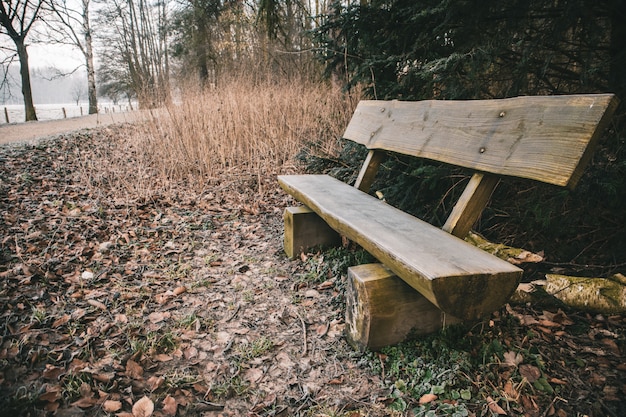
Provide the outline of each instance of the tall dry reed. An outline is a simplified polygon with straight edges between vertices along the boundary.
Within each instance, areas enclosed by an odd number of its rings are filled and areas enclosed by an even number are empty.
[[[260,83],[246,83],[231,81],[216,88],[199,91],[188,90],[181,94],[179,102],[159,111],[158,116],[135,135],[134,139],[144,155],[144,160],[149,162],[168,178],[201,180],[234,167],[260,172],[276,171],[285,166],[293,163],[296,155],[306,147],[312,145],[323,152],[332,154],[352,112],[355,104],[351,99],[327,84],[310,82]]]
[[[99,196],[129,201],[150,200],[204,193],[208,186],[218,184],[232,192],[242,194],[242,198],[262,199],[265,192],[276,188],[275,174],[297,171],[296,155],[301,152],[314,152],[333,157],[338,150],[339,140],[356,105],[357,100],[324,83],[302,82],[285,82],[233,79],[220,83],[218,88],[203,90],[186,88],[176,103],[161,109],[150,111],[147,122],[124,127],[103,130],[97,134],[92,145],[81,143],[79,152],[84,155],[81,172],[77,173]]]

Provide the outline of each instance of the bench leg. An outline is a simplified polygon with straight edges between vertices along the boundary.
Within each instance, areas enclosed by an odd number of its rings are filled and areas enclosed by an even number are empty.
[[[325,221],[314,212],[308,208],[304,207],[287,207],[284,213],[284,248],[285,252],[289,258],[293,259],[303,252],[310,248],[317,246],[338,246],[342,243],[340,235],[327,225]]]
[[[354,348],[362,351],[366,349],[375,350],[402,342],[410,333],[414,335],[422,335],[435,332],[448,325],[459,323],[460,320],[445,314],[419,293],[394,274],[382,264],[366,264],[348,268],[348,284],[346,294],[346,335],[350,343]]]

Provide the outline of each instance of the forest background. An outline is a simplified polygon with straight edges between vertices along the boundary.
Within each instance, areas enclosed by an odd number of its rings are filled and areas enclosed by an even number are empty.
[[[0,11],[1,35],[13,41],[13,47],[3,48],[3,88],[18,81],[23,90],[26,120],[36,119],[30,88],[27,43],[70,44],[83,54],[90,113],[98,111],[97,96],[118,100],[137,100],[141,109],[166,106],[203,91],[224,91],[235,83],[243,86],[267,83],[279,90],[282,82],[335,85],[333,93],[347,98],[347,108],[359,97],[401,100],[502,98],[525,95],[613,92],[623,99],[626,93],[626,2],[620,0],[509,1],[493,2],[446,0],[415,1],[401,0],[388,1],[208,0],[170,1],[127,0],[91,1],[49,0],[3,1]],[[498,211],[487,211],[477,229],[491,239],[549,253],[548,268],[602,276],[618,272],[626,265],[626,210],[626,182],[624,152],[624,108],[622,104],[578,190],[565,191],[528,183],[512,182],[500,187],[493,198]],[[445,167],[396,158],[389,162],[375,189],[384,193],[387,200],[436,224],[446,217],[449,201],[457,197],[465,174]],[[354,171],[352,153],[360,150],[349,148],[338,154],[307,159],[312,170],[329,170],[346,180]],[[345,117],[327,121],[340,133]],[[11,70],[19,62],[21,80],[11,79]],[[309,143],[327,139],[313,132]],[[447,189],[445,201],[437,199]]]
[[[536,303],[504,309],[460,338],[449,332],[380,354],[355,355],[341,339],[344,268],[363,260],[361,251],[348,251],[340,268],[334,264],[347,250],[305,254],[294,263],[286,259],[280,250],[281,212],[290,199],[278,190],[275,174],[305,171],[326,172],[352,182],[363,149],[343,144],[339,139],[359,98],[415,100],[501,98],[525,95],[615,92],[623,101],[626,94],[626,2],[617,0],[393,1],[158,1],[134,0],[82,1],[2,0],[0,11],[4,82],[22,86],[27,121],[38,118],[29,86],[28,45],[34,42],[70,43],[83,57],[90,113],[99,112],[98,98],[137,102],[148,116],[148,123],[82,132],[33,145],[3,148],[0,184],[0,229],[7,232],[0,242],[0,293],[3,309],[0,386],[11,410],[35,410],[31,415],[82,409],[95,416],[102,409],[131,411],[148,392],[164,415],[177,415],[168,404],[175,397],[179,415],[197,415],[198,408],[215,407],[225,415],[354,415],[354,407],[369,415],[389,415],[389,408],[421,415],[452,407],[462,415],[487,415],[496,403],[513,415],[624,415],[624,317],[563,309],[549,313]],[[622,103],[575,191],[505,178],[475,229],[491,240],[541,253],[544,261],[525,267],[525,280],[540,279],[548,272],[601,278],[624,272],[626,264],[626,202],[625,111]],[[386,161],[373,188],[390,203],[440,225],[470,175],[462,170],[393,156]],[[164,387],[141,385],[161,375],[170,378]],[[425,393],[440,395],[435,404],[419,402]],[[382,381],[363,383],[375,367]],[[88,372],[74,368],[78,360],[91,364]],[[424,375],[442,377],[441,381],[424,383]],[[467,366],[450,367],[461,358]]]

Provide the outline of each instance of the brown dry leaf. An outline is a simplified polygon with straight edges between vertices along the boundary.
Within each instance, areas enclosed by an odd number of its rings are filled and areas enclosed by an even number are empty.
[[[153,414],[154,410],[154,404],[152,400],[146,396],[144,396],[133,405],[132,410],[132,415],[135,417],[149,417]]]
[[[177,412],[177,407],[178,405],[176,399],[175,399],[169,395],[163,400],[163,412],[168,416],[175,416]]]
[[[46,380],[47,379],[55,380],[59,378],[59,376],[65,373],[65,369],[60,367],[56,367],[52,365],[48,364],[46,364],[46,368],[43,372],[43,376]]]
[[[91,300],[87,300],[87,303],[94,307],[95,307],[103,311],[105,311],[108,309],[106,305],[103,303],[97,300],[89,299]]]
[[[173,358],[171,355],[165,354],[158,354],[154,356],[153,355],[153,359],[159,362],[167,362],[173,360]]]
[[[63,316],[55,320],[52,325],[53,328],[56,328],[65,324],[70,320],[71,316],[67,314],[64,314]]]
[[[321,337],[322,337],[327,334],[330,327],[330,323],[328,322],[324,324],[322,324],[316,327],[316,334]]]
[[[84,397],[70,404],[73,406],[81,408],[88,408],[94,406],[98,401],[97,399],[90,397]]]
[[[250,382],[253,383],[260,381],[264,374],[263,370],[258,368],[251,368],[247,370],[246,370],[244,374],[245,379]]]
[[[549,379],[549,382],[554,384],[561,385],[566,385],[568,384],[567,381],[557,378],[556,378],[553,377]]]
[[[127,361],[126,368],[126,375],[131,378],[134,379],[141,379],[143,375],[143,368],[136,362],[130,359]]]
[[[491,397],[487,397],[488,406],[491,412],[501,415],[507,415],[507,413],[498,405],[497,401],[494,401]]]
[[[179,286],[173,290],[173,294],[176,296],[177,296],[186,292],[187,290],[188,289],[184,286]]]
[[[505,383],[504,389],[504,393],[508,399],[512,400],[511,399],[516,401],[519,397],[519,393],[515,388],[511,380],[510,380]]]
[[[115,317],[115,321],[120,324],[126,324],[128,323],[128,319],[126,315],[124,314],[116,314]]]
[[[104,372],[94,373],[92,374],[92,378],[100,382],[107,383],[111,381],[115,376],[115,372],[111,371],[112,372]]]
[[[504,365],[506,365],[512,367],[516,367],[521,363],[523,362],[523,357],[520,353],[511,351],[504,353],[503,358],[504,356]]]
[[[150,314],[149,314],[148,318],[151,323],[156,324],[163,321],[167,319],[171,316],[171,313],[167,312],[154,312]]]
[[[165,381],[164,377],[158,376],[150,376],[152,377],[148,378],[147,383],[150,389],[150,391],[154,391],[160,387]]]
[[[122,405],[121,401],[109,400],[105,400],[102,406],[102,407],[105,412],[111,413],[119,411],[122,407]]]
[[[436,400],[438,397],[437,395],[433,394],[425,394],[421,396],[419,400],[419,404],[426,404]]]
[[[519,372],[521,376],[525,378],[531,383],[535,381],[540,378],[541,374],[540,370],[535,366],[528,364],[523,364],[519,366]]]
[[[40,395],[39,400],[44,401],[50,402],[54,402],[60,399],[61,398],[61,394],[62,388],[59,386],[56,386],[52,387],[47,387],[46,389],[46,393]]]
[[[335,378],[329,381],[328,384],[331,385],[338,385],[343,384],[344,380],[344,376],[342,375],[337,378]]]

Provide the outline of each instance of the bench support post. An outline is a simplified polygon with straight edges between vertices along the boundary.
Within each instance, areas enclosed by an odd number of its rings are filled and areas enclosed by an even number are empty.
[[[399,343],[406,339],[409,334],[416,335],[423,335],[438,331],[448,325],[459,323],[460,320],[445,314],[418,292],[411,287],[382,264],[364,264],[348,268],[348,284],[346,294],[346,335],[349,342],[354,348],[362,351],[366,349],[374,350]]]
[[[289,207],[285,209],[284,216],[284,248],[285,252],[289,258],[293,259],[301,253],[312,247],[319,246],[338,246],[342,243],[340,235],[327,225],[325,221],[309,208],[303,206],[301,207]]]
[[[381,164],[386,159],[386,152],[375,150],[370,150],[363,164],[356,181],[354,187],[364,192],[368,193]]]
[[[499,181],[498,177],[494,175],[482,173],[475,173],[471,178],[448,218],[442,229],[447,232],[459,238],[464,239],[469,233],[474,224],[478,221],[483,211],[487,205],[492,194]]]

